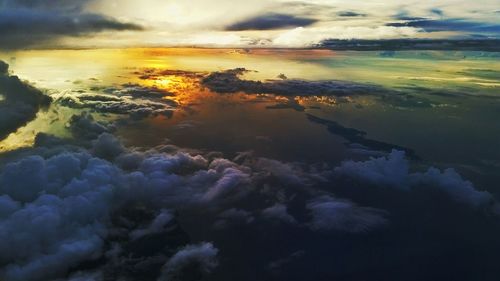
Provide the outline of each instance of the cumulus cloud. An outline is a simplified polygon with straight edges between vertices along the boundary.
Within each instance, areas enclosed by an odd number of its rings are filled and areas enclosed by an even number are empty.
[[[148,272],[156,279],[162,267],[162,278],[182,278],[188,274],[205,274],[213,270],[218,252],[214,245],[207,243],[185,246],[191,241],[176,219],[176,211],[199,213],[203,209],[202,219],[219,226],[234,226],[228,222],[259,223],[254,214],[266,219],[281,221],[289,227],[299,227],[325,233],[362,233],[388,224],[386,213],[378,209],[360,206],[354,202],[329,195],[323,195],[313,188],[314,183],[325,183],[326,176],[312,169],[302,169],[297,165],[269,159],[259,159],[250,154],[240,155],[232,161],[216,155],[208,157],[174,151],[169,153],[161,152],[161,148],[144,151],[127,149],[109,133],[103,132],[92,143],[92,148],[69,151],[63,148],[34,148],[32,154],[2,165],[0,172],[0,273],[1,280],[45,280],[70,275],[76,278],[91,273],[96,276],[116,280],[121,277]],[[477,206],[488,203],[492,195],[478,191],[452,170],[442,172],[432,168],[422,173],[410,173],[403,152],[393,152],[388,157],[375,158],[362,162],[346,162],[334,170],[338,180],[346,177],[367,184],[389,185],[395,188],[432,188],[442,191],[454,200]],[[82,263],[97,260],[101,266],[75,275]],[[238,205],[251,197],[259,198],[259,204]],[[93,132],[93,126],[81,127]],[[283,227],[282,223],[272,227]]]
[[[35,118],[36,114],[39,110],[48,106],[51,102],[51,98],[43,94],[41,91],[22,81],[16,76],[11,76],[8,71],[9,65],[0,60],[0,97],[4,97],[0,101],[0,140],[6,137],[11,133],[16,131],[17,129]]]
[[[49,1],[17,1],[3,0],[0,4],[3,8],[0,12],[0,48],[23,48],[51,43],[60,38],[66,36],[77,36],[86,35],[107,30],[121,31],[126,30],[139,30],[143,29],[139,25],[121,22],[115,19],[99,14],[85,13],[83,8],[90,1],[57,1],[57,4]]]
[[[335,172],[343,175],[347,175],[354,179],[359,179],[374,184],[405,189],[409,188],[407,185],[407,177],[409,173],[409,164],[405,157],[405,153],[402,151],[393,150],[387,157],[373,158],[367,161],[362,162],[350,161],[344,161],[340,167],[335,168]]]
[[[278,203],[276,204],[263,210],[262,212],[262,216],[269,219],[272,219],[284,222],[290,224],[296,224],[297,222],[294,217],[290,215],[287,211],[287,207],[283,204]]]
[[[319,231],[340,231],[354,233],[366,232],[374,228],[382,226],[388,222],[384,216],[384,212],[375,208],[361,207],[351,202],[334,198],[330,196],[320,196],[308,202],[307,207],[310,211],[312,216],[312,220],[309,226],[311,229]]]
[[[73,136],[77,139],[91,140],[95,139],[100,135],[105,132],[109,132],[110,130],[107,125],[100,122],[94,120],[94,118],[89,112],[83,112],[78,115],[72,115],[68,123],[69,129]]]
[[[241,164],[222,158],[208,159],[200,155],[193,156],[180,152],[166,154],[153,149],[145,152],[127,150],[110,133],[103,133],[92,142],[93,146],[88,150],[69,151],[58,148],[43,148],[55,151],[44,157],[36,155],[24,156],[3,166],[0,175],[0,230],[0,277],[5,280],[43,280],[63,276],[71,269],[86,261],[105,258],[105,268],[115,269],[130,266],[143,268],[165,264],[163,274],[170,277],[185,273],[184,268],[193,264],[201,265],[201,273],[210,271],[215,250],[210,244],[204,244],[187,247],[165,261],[169,252],[160,252],[154,257],[149,256],[141,260],[126,258],[131,254],[136,255],[147,239],[160,239],[175,226],[175,217],[170,210],[193,210],[210,207],[220,210],[212,215],[213,220],[250,223],[255,220],[249,211],[231,207],[231,203],[240,200],[259,185],[267,189],[265,182],[272,182],[281,186],[298,185],[311,180],[317,175],[308,176],[297,168],[292,169],[283,163],[262,159],[238,159]],[[285,206],[278,204],[259,212],[265,217],[281,220],[293,224],[294,218],[288,214]],[[299,180],[288,173],[295,173],[308,180]],[[144,215],[143,207],[154,214]],[[351,216],[345,219],[346,223],[357,216]],[[177,241],[169,247],[179,246]],[[320,225],[316,222],[310,225]]]
[[[151,234],[161,233],[167,225],[171,222],[174,217],[172,213],[168,210],[163,209],[160,212],[154,219],[147,227],[137,229],[131,232],[129,236],[134,240],[145,236]]]
[[[187,246],[178,251],[175,255],[166,262],[162,270],[162,274],[158,280],[158,281],[177,280],[188,280],[189,276],[203,275],[211,272],[218,265],[217,256],[219,250],[210,243],[204,242],[199,244]]]
[[[366,183],[377,186],[393,188],[403,190],[408,190],[426,187],[434,189],[447,195],[455,201],[475,207],[488,205],[494,203],[494,198],[489,192],[477,190],[472,183],[463,179],[454,169],[448,169],[441,171],[435,168],[431,167],[425,172],[419,172],[411,173],[409,170],[409,163],[405,156],[405,152],[393,150],[387,157],[372,158],[366,161],[357,162],[352,160],[343,162],[341,166],[335,168],[335,172],[339,175],[348,177],[356,181]]]
[[[70,268],[86,260],[91,260],[102,256],[105,241],[113,224],[111,220],[112,214],[124,206],[141,202],[153,207],[167,206],[184,208],[191,204],[205,203],[209,200],[218,200],[226,194],[224,190],[228,186],[232,187],[238,183],[230,179],[234,168],[222,167],[207,170],[206,162],[203,158],[179,154],[170,156],[157,154],[142,158],[138,164],[139,170],[128,173],[123,171],[112,163],[84,152],[78,153],[65,152],[46,159],[39,156],[31,156],[5,165],[0,174],[0,192],[5,195],[0,198],[1,207],[0,212],[0,263],[2,267],[0,274],[4,280],[44,280],[62,275]],[[166,211],[161,211],[149,226],[132,230],[130,236],[135,239],[160,231],[170,218]],[[115,145],[120,149],[121,145],[114,141],[109,141],[110,135],[104,135],[108,147]],[[194,172],[184,176],[173,172],[179,169],[186,171],[190,169]],[[169,263],[169,268],[174,268],[181,261]],[[98,140],[96,146],[100,145]]]
[[[308,26],[314,24],[317,20],[310,18],[294,16],[295,15],[281,14],[272,13],[270,14],[261,15],[251,18],[229,25],[225,30],[231,31],[254,30],[266,30],[288,28],[293,27],[304,26]]]

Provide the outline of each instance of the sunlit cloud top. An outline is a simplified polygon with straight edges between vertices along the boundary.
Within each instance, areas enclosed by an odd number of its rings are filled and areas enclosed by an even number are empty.
[[[498,0],[485,0],[473,2],[467,0],[417,1],[407,1],[403,4],[396,0],[373,1],[351,0],[314,0],[310,1],[278,0],[237,1],[231,0],[194,0],[190,1],[156,0],[135,1],[131,0],[114,1],[106,0],[0,0],[0,48],[87,47],[177,46],[222,47],[308,47],[329,39],[383,39],[406,38],[444,38],[448,39],[475,38],[500,38],[500,10]]]

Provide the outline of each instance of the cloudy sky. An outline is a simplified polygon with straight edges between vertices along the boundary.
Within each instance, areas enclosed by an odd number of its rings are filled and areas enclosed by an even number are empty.
[[[500,4],[498,0],[484,0],[473,2],[467,0],[413,1],[381,0],[377,1],[347,0],[313,0],[309,1],[277,0],[236,1],[230,0],[199,0],[183,1],[167,0],[123,1],[101,0],[0,0],[0,45],[4,48],[20,48],[66,46],[92,47],[91,46],[254,46],[301,47],[319,43],[325,39],[438,38],[470,38],[499,37],[500,27]]]

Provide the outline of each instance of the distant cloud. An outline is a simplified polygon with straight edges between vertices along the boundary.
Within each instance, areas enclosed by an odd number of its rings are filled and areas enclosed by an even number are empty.
[[[337,15],[341,17],[363,17],[367,15],[363,13],[360,13],[352,11],[342,11],[337,14]]]
[[[314,24],[317,20],[310,18],[294,16],[295,15],[279,14],[272,13],[268,14],[262,15],[241,21],[233,24],[226,27],[226,30],[231,31],[256,30],[267,30],[288,28],[304,26],[308,26]]]
[[[483,22],[470,21],[461,19],[436,19],[414,18],[398,18],[405,21],[399,22],[388,23],[387,26],[396,27],[409,27],[420,28],[426,32],[452,31],[459,32],[490,34],[500,36],[500,24],[493,23]]]
[[[229,93],[242,92],[254,94],[262,93],[266,93],[287,96],[301,96],[326,95],[341,96],[377,92],[381,90],[379,87],[367,84],[356,83],[347,81],[332,80],[316,81],[311,81],[295,79],[285,79],[262,81],[245,80],[240,77],[244,74],[250,71],[243,68],[237,68],[218,72],[213,72],[202,79],[202,84],[206,87],[213,91],[221,93]]]
[[[438,8],[434,8],[430,10],[431,13],[439,16],[443,16],[444,14],[443,10],[442,10]]]

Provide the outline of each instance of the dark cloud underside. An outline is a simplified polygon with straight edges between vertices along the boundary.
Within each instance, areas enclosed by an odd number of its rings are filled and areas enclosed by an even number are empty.
[[[12,49],[39,46],[53,43],[62,37],[67,36],[81,36],[109,30],[119,31],[130,30],[140,30],[143,28],[136,24],[119,21],[113,18],[99,14],[84,12],[84,7],[90,1],[86,0],[71,0],[67,1],[57,0],[53,1],[45,0],[24,0],[20,1],[6,0],[0,0],[0,37],[0,49]]]
[[[50,11],[43,11],[43,12],[24,9],[18,10],[4,11],[0,12],[0,44],[1,48],[21,48],[51,41],[59,38],[63,36],[79,36],[109,30],[121,31],[128,30],[141,30],[142,28],[138,25],[130,23],[124,23],[111,18],[96,14],[84,14],[72,15]]]
[[[362,17],[366,16],[366,14],[350,11],[343,11],[338,13],[338,16],[343,17]]]
[[[428,32],[447,31],[470,32],[478,32],[493,33],[499,35],[500,33],[500,24],[469,21],[458,19],[442,19],[438,20],[419,18],[400,18],[398,19],[408,20],[405,22],[396,22],[387,24],[387,26],[400,27],[410,27],[421,28]]]
[[[273,14],[268,14],[262,15],[238,22],[226,27],[226,30],[231,31],[256,30],[267,30],[287,28],[291,27],[308,26],[314,24],[317,20],[309,18],[293,16],[294,15],[278,14]]]

